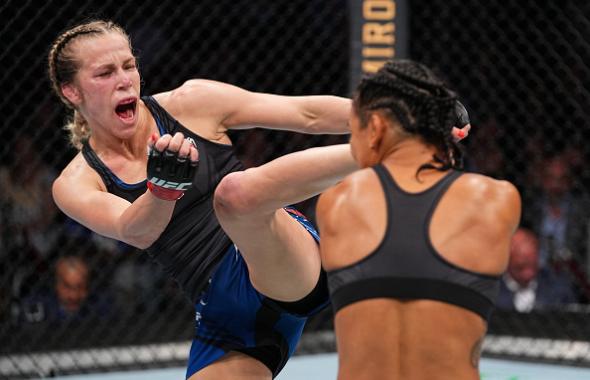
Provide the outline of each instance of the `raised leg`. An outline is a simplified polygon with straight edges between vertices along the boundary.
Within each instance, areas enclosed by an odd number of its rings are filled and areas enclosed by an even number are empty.
[[[318,246],[310,234],[294,219],[283,210],[284,206],[294,204],[318,194],[339,181],[357,168],[351,155],[349,145],[335,145],[326,147],[314,148],[284,156],[259,167],[232,173],[222,180],[215,192],[215,210],[221,225],[241,251],[248,266],[252,283],[256,289],[266,296],[283,301],[294,301],[303,298],[316,286],[321,266]]]

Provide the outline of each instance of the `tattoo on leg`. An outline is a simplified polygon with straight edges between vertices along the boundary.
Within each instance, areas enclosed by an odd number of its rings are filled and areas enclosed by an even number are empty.
[[[471,350],[471,355],[470,359],[471,363],[474,368],[478,368],[480,358],[481,354],[484,337],[481,337],[480,339],[476,341]]]

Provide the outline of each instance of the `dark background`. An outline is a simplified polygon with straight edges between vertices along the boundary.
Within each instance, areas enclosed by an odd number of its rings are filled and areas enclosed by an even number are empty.
[[[264,1],[225,0],[181,1],[63,1],[27,2],[8,0],[0,4],[0,81],[2,90],[0,100],[0,166],[20,178],[28,177],[29,162],[42,161],[45,175],[54,176],[75,154],[62,130],[67,111],[52,93],[46,73],[47,55],[51,42],[63,29],[92,18],[109,18],[122,25],[129,33],[139,59],[144,95],[171,89],[194,77],[224,81],[250,90],[290,95],[325,94],[349,96],[349,14],[345,0],[286,0]],[[548,2],[507,0],[478,1],[444,0],[410,0],[410,57],[434,68],[460,95],[469,110],[474,128],[466,144],[468,169],[514,182],[525,198],[524,213],[539,187],[539,174],[546,158],[559,154],[567,155],[572,173],[571,192],[581,199],[587,201],[590,172],[587,166],[590,111],[590,3],[579,1]],[[98,239],[55,210],[48,200],[31,204],[50,217],[41,227],[29,228],[25,222],[17,222],[10,198],[0,198],[0,353],[23,353],[88,346],[102,346],[191,340],[193,318],[191,305],[144,255],[128,247]],[[111,306],[107,313],[75,321],[23,323],[23,299],[52,288],[55,259],[67,253],[84,255],[90,264],[91,292]],[[586,248],[582,245],[573,254],[580,264],[576,276],[580,302],[574,314],[566,311],[526,315],[498,312],[491,321],[490,333],[573,338],[590,340],[590,333],[585,326]],[[280,155],[313,146],[345,142],[347,137],[304,136],[289,133],[251,130],[231,134],[238,152],[247,165],[258,165]],[[331,328],[331,315],[329,309],[311,321],[307,333]],[[313,219],[313,200],[300,206]],[[49,242],[40,248],[33,238]],[[128,272],[116,272],[123,266]],[[0,180],[10,181],[10,175]]]

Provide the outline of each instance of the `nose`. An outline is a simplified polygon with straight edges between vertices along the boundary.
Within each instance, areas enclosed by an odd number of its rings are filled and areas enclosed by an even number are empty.
[[[132,84],[132,80],[130,74],[128,73],[124,70],[119,70],[119,76],[118,74],[119,79],[118,84],[119,88],[125,89],[131,86]]]

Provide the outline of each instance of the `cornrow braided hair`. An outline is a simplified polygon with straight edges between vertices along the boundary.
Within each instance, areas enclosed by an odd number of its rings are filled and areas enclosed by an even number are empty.
[[[63,103],[69,108],[74,110],[74,113],[64,128],[70,132],[70,141],[74,147],[81,149],[82,141],[90,137],[90,131],[84,118],[64,95],[61,89],[62,84],[72,83],[76,74],[79,69],[79,63],[71,47],[71,42],[82,36],[103,35],[112,32],[119,33],[129,41],[129,37],[121,27],[110,21],[97,20],[84,23],[73,27],[63,32],[57,37],[52,45],[48,54],[48,74],[51,84],[53,90]]]
[[[436,147],[438,153],[433,156],[434,164],[426,163],[419,168],[416,174],[425,169],[433,169],[444,171],[451,169],[463,169],[463,150],[453,138],[452,129],[456,122],[455,106],[458,101],[456,94],[446,87],[444,83],[435,76],[430,69],[416,62],[409,60],[396,59],[386,63],[379,71],[362,79],[357,88],[354,100],[354,106],[360,118],[362,126],[366,125],[369,112],[376,110],[384,110],[390,113],[399,123],[404,131],[410,134],[420,136],[426,143]]]

